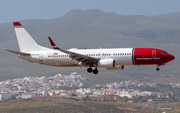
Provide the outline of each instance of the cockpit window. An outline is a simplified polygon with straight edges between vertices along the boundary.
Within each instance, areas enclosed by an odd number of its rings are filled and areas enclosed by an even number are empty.
[[[161,52],[161,54],[169,54],[166,52]]]

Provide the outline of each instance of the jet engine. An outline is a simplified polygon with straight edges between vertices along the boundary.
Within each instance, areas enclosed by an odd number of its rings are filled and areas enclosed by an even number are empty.
[[[111,59],[101,59],[103,60],[99,60],[98,63],[98,67],[105,68],[111,68],[115,67],[115,60]]]

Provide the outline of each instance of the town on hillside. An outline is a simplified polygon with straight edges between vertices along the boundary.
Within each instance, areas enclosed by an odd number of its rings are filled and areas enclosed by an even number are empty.
[[[100,101],[127,102],[137,102],[160,101],[179,101],[179,99],[180,83],[175,83],[163,84],[153,83],[151,80],[147,79],[137,80],[121,81],[112,83],[98,84],[89,88],[84,87],[84,83],[87,79],[85,76],[81,75],[76,72],[73,72],[68,75],[57,74],[57,75],[52,76],[48,77],[44,76],[40,77],[26,77],[14,79],[9,79],[5,81],[0,81],[0,101],[9,100],[31,99],[36,100],[44,100],[69,101],[73,100],[94,101]]]

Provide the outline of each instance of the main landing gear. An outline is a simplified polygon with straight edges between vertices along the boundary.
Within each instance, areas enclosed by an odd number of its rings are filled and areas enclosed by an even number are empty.
[[[98,74],[97,66],[94,70],[91,68],[91,67],[87,69],[87,72],[92,73],[93,71],[94,74]]]

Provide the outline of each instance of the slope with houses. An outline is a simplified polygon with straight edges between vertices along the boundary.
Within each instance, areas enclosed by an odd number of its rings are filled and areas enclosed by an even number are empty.
[[[89,88],[85,88],[83,82],[87,80],[85,76],[78,74],[74,72],[69,75],[65,75],[59,74],[52,76],[48,77],[44,76],[40,77],[26,77],[15,79],[3,81],[0,81],[0,100],[23,99],[28,99],[32,98],[35,100],[87,100],[92,101],[90,100],[106,101],[104,100],[115,101],[122,101],[137,102],[138,98],[140,97],[151,100],[151,99],[147,97],[159,98],[164,98],[168,99],[173,96],[173,92],[154,92],[146,90],[141,90],[141,87],[145,87],[156,88],[157,86],[156,84],[149,80],[143,80],[133,81],[131,80],[127,81],[123,81],[111,83],[102,84],[98,84],[94,86]],[[170,85],[173,87],[180,85],[177,83],[172,83]],[[128,88],[131,87],[133,88]]]

